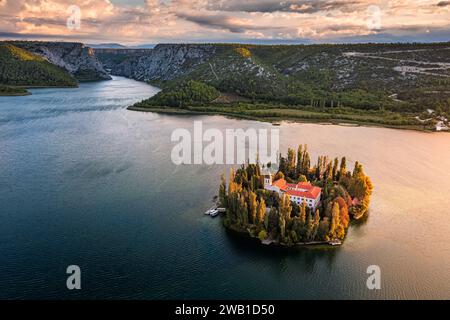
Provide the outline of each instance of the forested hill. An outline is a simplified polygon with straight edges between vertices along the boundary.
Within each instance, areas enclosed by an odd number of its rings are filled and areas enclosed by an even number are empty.
[[[75,78],[70,75],[66,70],[52,64],[40,56],[10,44],[2,43],[4,44],[0,44],[0,85],[17,86],[70,86],[77,86],[77,82]]]
[[[53,64],[63,68],[80,81],[86,81],[107,80],[112,79],[104,68],[102,64],[97,58],[93,49],[81,43],[73,42],[55,42],[33,41],[11,41],[6,43],[8,43],[44,58]]]
[[[120,50],[105,52],[98,52],[98,57],[114,74],[127,76],[135,79],[159,84],[164,88],[189,80],[206,83],[223,93],[231,93],[248,99],[269,102],[275,102],[287,105],[305,105],[317,108],[346,106],[361,109],[406,111],[419,112],[429,107],[449,109],[450,103],[450,43],[435,43],[433,44],[368,44],[332,45],[267,46],[230,44],[168,44],[158,45],[152,50],[136,52],[131,55],[121,54]]]

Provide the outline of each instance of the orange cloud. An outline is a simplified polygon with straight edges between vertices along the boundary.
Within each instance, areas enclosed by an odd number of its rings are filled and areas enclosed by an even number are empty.
[[[261,39],[309,39],[313,41],[323,41],[337,39],[344,37],[359,37],[383,34],[393,38],[404,35],[412,36],[432,32],[450,36],[450,1],[422,0],[385,0],[377,1],[355,0],[303,0],[293,1],[253,0],[244,1],[240,0],[217,1],[209,0],[146,0],[141,6],[119,4],[106,0],[0,0],[0,37],[15,37],[54,38],[85,41],[113,41],[129,43],[169,41],[195,41],[200,39],[233,40],[256,38]],[[81,11],[81,29],[72,31],[65,26],[70,14],[67,9],[71,5],[78,5]],[[378,19],[380,27],[376,29],[367,27],[369,19]],[[379,9],[379,14],[375,17],[368,11],[369,5],[376,5]]]

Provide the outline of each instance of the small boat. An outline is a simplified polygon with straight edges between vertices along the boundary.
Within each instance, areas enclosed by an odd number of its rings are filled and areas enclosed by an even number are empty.
[[[205,212],[205,215],[211,215],[211,213],[215,210],[217,210],[217,208],[218,207],[214,206],[212,207]]]
[[[210,214],[211,217],[217,217],[215,216],[219,215],[219,210],[215,209],[211,211]]]
[[[342,242],[340,240],[336,239],[335,240],[329,241],[329,244],[332,246],[338,246],[342,245]]]

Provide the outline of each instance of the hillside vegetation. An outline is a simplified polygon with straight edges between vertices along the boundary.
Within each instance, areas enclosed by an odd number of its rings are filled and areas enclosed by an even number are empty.
[[[140,59],[135,55],[130,62],[125,56],[116,67],[112,63],[112,72],[128,66],[127,76],[159,85],[164,89],[161,95],[175,96],[172,91],[178,86],[191,80],[204,83],[223,93],[242,97],[242,103],[233,102],[225,106],[217,105],[217,101],[201,102],[204,112],[233,113],[238,109],[255,110],[257,106],[265,106],[258,112],[245,112],[250,116],[279,117],[299,116],[299,110],[322,114],[317,119],[347,119],[351,113],[352,120],[363,111],[369,116],[374,112],[382,119],[375,119],[377,123],[405,125],[417,124],[415,117],[428,109],[436,110],[439,116],[450,116],[450,43],[430,44],[376,44],[342,45],[272,46],[220,44],[212,45],[160,45],[154,53],[147,52]],[[140,107],[154,107],[158,103],[156,97],[141,103]],[[190,105],[183,104],[185,109],[199,109],[200,103],[196,101]],[[180,107],[176,101],[167,104],[160,101],[160,106]],[[154,61],[171,61],[164,69]],[[303,111],[300,118],[307,117]],[[290,113],[286,109],[295,110]]]
[[[2,42],[22,49],[39,56],[51,63],[63,69],[79,81],[89,81],[110,80],[111,77],[97,58],[93,49],[79,42],[58,42],[36,41],[10,41],[8,42]]]
[[[15,87],[0,85],[0,96],[20,96],[27,95],[29,94],[27,90],[23,88],[19,87]]]
[[[77,86],[77,81],[68,73],[63,69],[52,64],[43,58],[37,55],[12,45],[8,44],[2,44],[0,47],[0,85],[15,86],[45,86],[68,87],[72,87]]]
[[[142,107],[150,105],[159,106],[180,107],[184,107],[191,104],[201,104],[210,102],[219,97],[220,93],[215,88],[203,83],[202,83],[191,80],[175,85],[169,89],[161,91],[151,99],[146,102],[142,103]],[[135,106],[141,106],[139,103]]]

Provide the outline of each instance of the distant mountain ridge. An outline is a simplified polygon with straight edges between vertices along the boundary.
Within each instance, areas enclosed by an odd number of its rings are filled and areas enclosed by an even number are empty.
[[[93,49],[152,49],[157,45],[155,44],[146,44],[134,45],[128,46],[117,43],[102,43],[98,44],[87,44],[85,45]]]
[[[124,49],[128,47],[117,43],[102,43],[100,44],[87,44],[85,45],[93,49]]]

